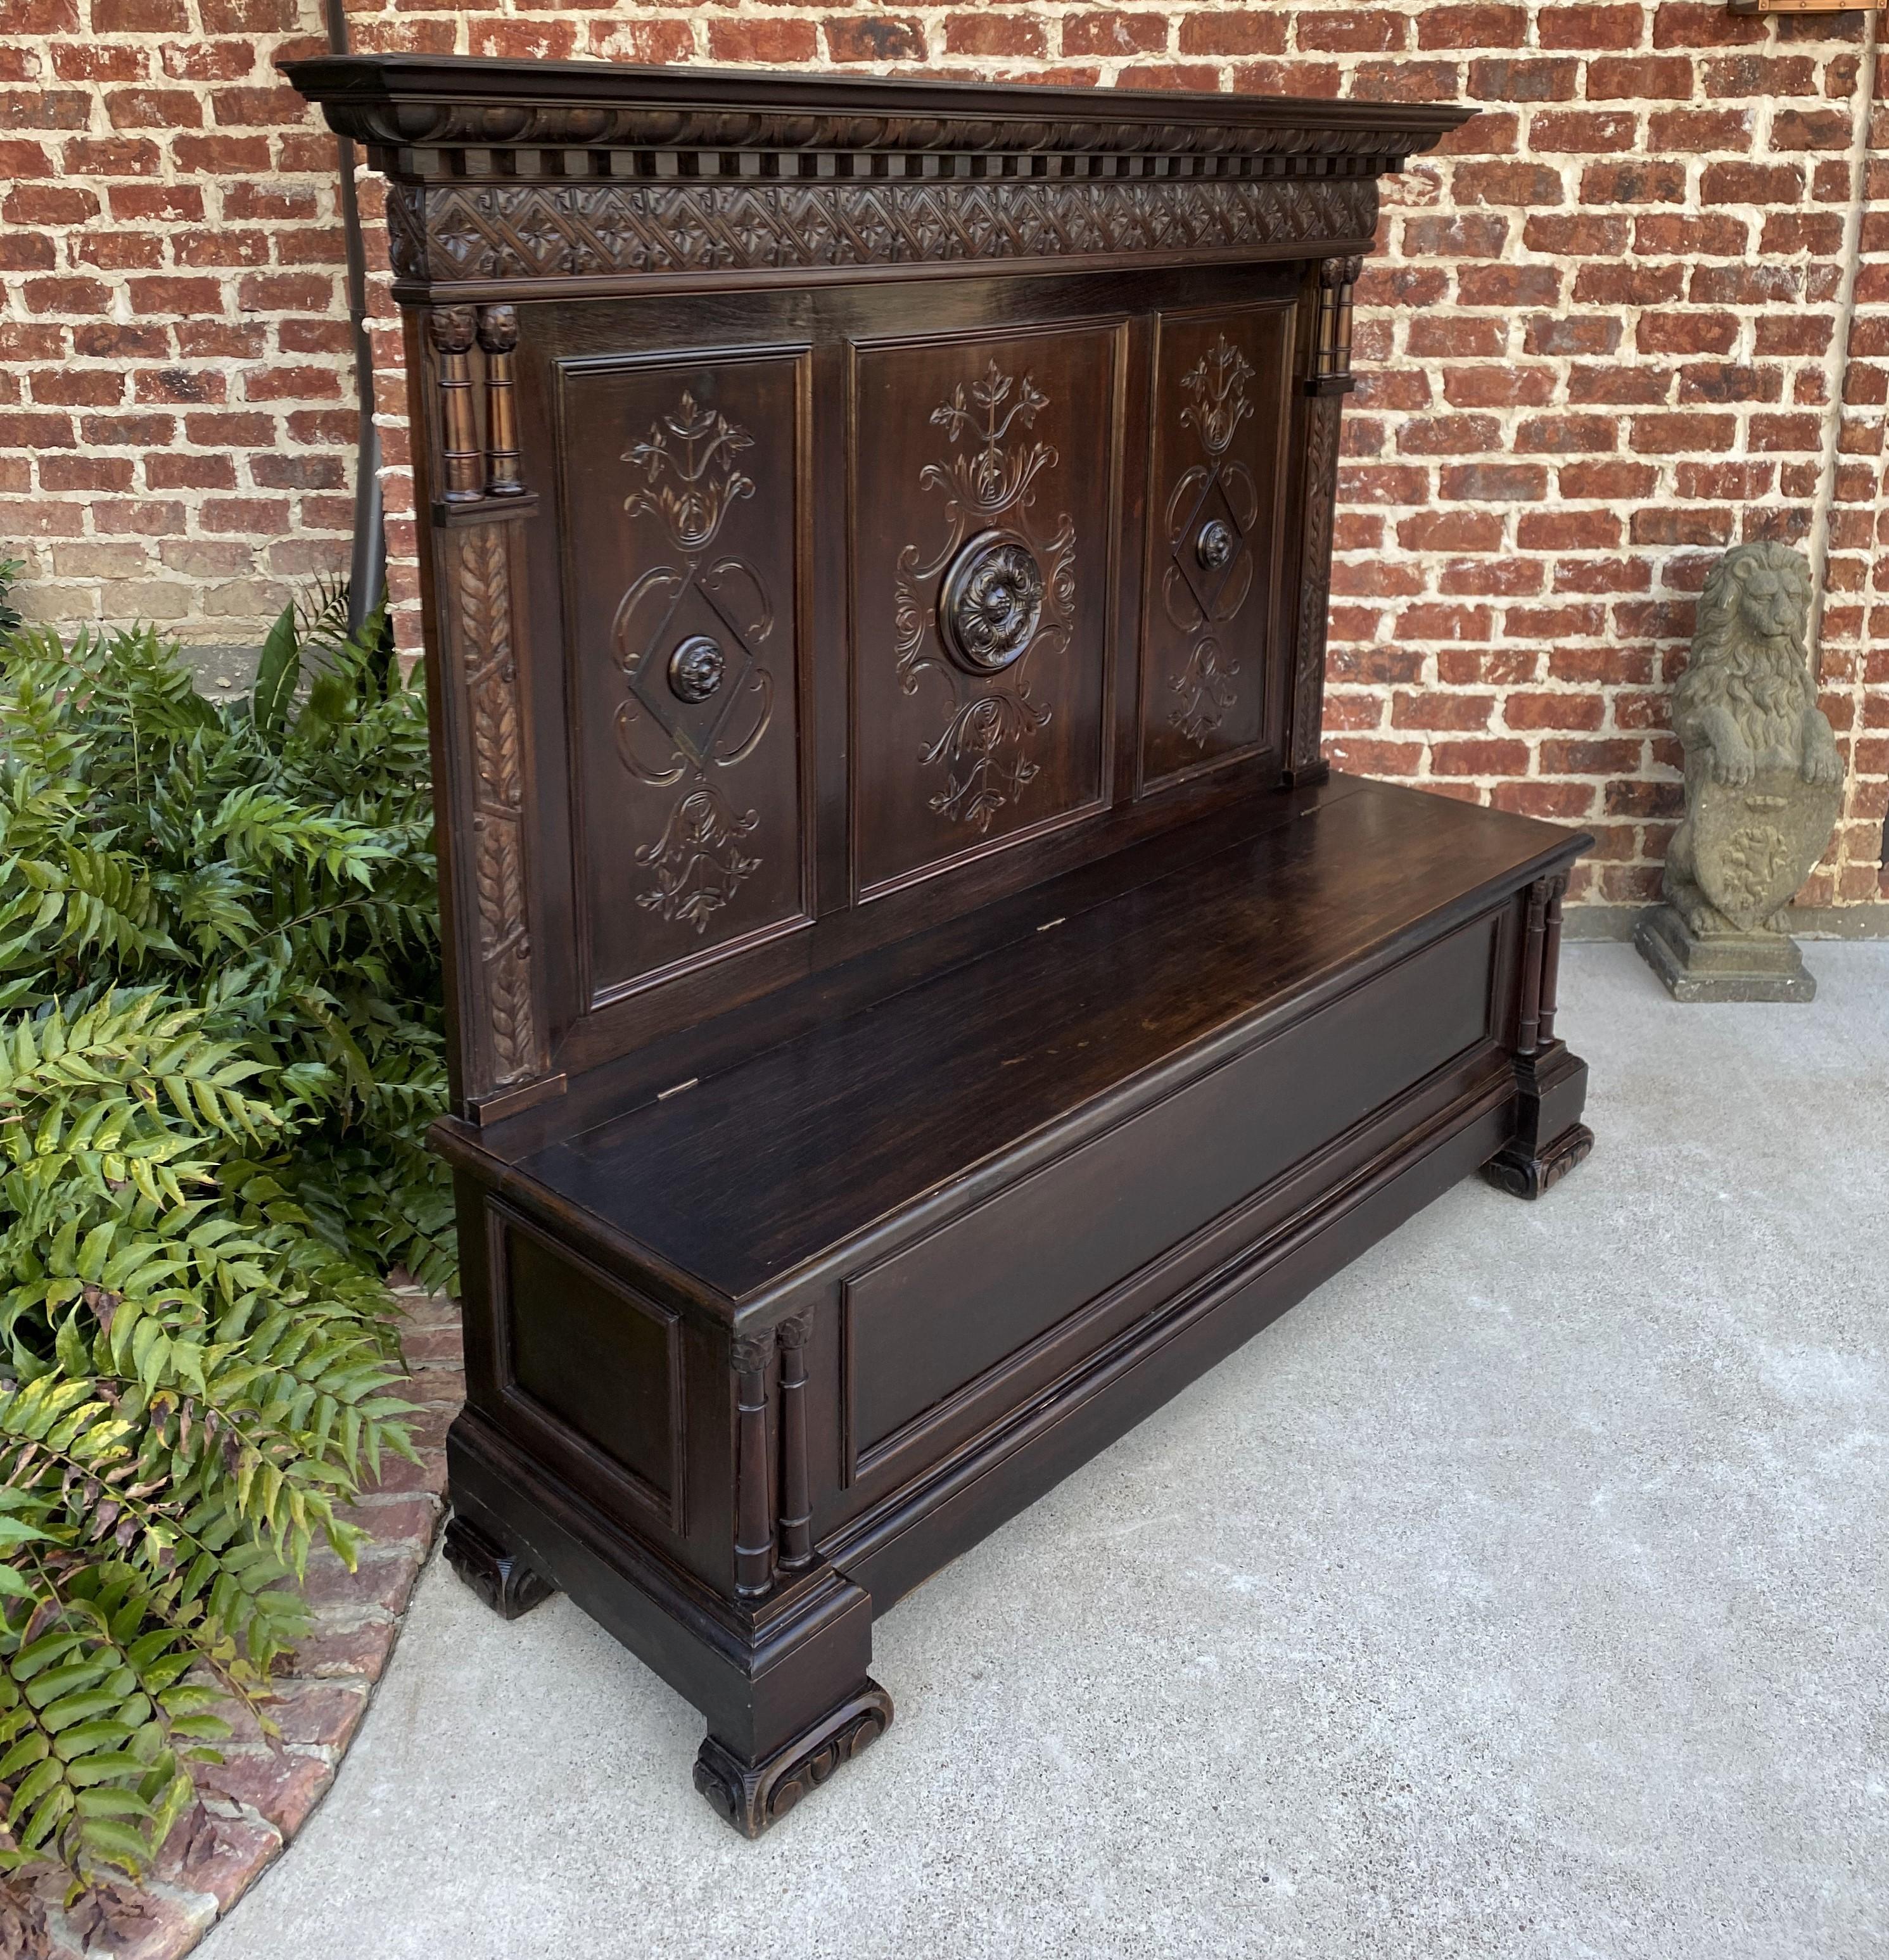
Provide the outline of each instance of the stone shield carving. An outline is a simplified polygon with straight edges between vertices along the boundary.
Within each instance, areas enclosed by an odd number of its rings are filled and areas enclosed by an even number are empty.
[[[1843,792],[1841,783],[1808,783],[1798,771],[1760,769],[1748,783],[1734,784],[1706,778],[1696,787],[1690,815],[1696,880],[1713,905],[1742,931],[1754,931],[1789,901],[1818,862],[1840,811]]]

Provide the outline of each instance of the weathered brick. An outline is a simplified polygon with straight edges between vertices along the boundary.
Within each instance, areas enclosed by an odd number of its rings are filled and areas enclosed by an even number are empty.
[[[1557,486],[1562,495],[1572,498],[1624,502],[1651,495],[1658,481],[1658,471],[1649,464],[1628,458],[1586,460],[1561,466],[1557,473]]]
[[[1544,568],[1540,561],[1515,555],[1445,561],[1436,574],[1438,591],[1447,596],[1527,597],[1539,592],[1544,581]]]
[[[1585,212],[1568,215],[1533,215],[1526,220],[1523,241],[1530,250],[1565,256],[1614,256],[1627,251],[1632,238],[1633,221],[1623,216],[1606,216]]]
[[[1048,33],[1044,23],[1020,14],[1005,14],[976,13],[952,16],[945,24],[945,47],[946,53],[1010,59],[1041,57],[1048,52]],[[1274,17],[1264,17],[1274,24],[1277,45],[1252,49],[1199,46],[1188,46],[1188,29],[1210,30],[1224,18],[1212,14],[1191,17],[1182,23],[1182,46],[1186,51],[1200,52],[1284,52],[1284,24]]]
[[[51,184],[14,184],[0,203],[0,216],[10,225],[45,227],[81,225],[98,214],[100,204],[97,194],[87,189]],[[42,240],[49,249],[52,241],[49,236]],[[49,253],[48,263],[56,262]]]
[[[1794,164],[1721,162],[1708,164],[1701,173],[1700,196],[1706,205],[1794,204],[1802,199],[1807,183],[1802,168]]]
[[[1439,493],[1446,501],[1471,502],[1537,501],[1547,494],[1547,472],[1538,466],[1514,463],[1445,466],[1439,472]]]
[[[1522,422],[1516,428],[1514,447],[1518,453],[1598,453],[1612,451],[1619,446],[1619,425],[1610,417],[1560,415],[1530,418]]]
[[[1599,58],[1588,63],[1585,91],[1589,100],[1652,99],[1686,100],[1691,96],[1694,78],[1693,62],[1686,56],[1636,55],[1630,58]]]
[[[1834,711],[1889,727],[1889,657],[1868,653],[1863,606],[1871,554],[1889,556],[1889,517],[1878,526],[1872,412],[1889,394],[1889,219],[1865,218],[1848,364],[1827,361],[1839,305],[1861,66],[1849,27],[1755,21],[1699,0],[1543,5],[1458,0],[1388,15],[1347,6],[1083,5],[723,5],[475,2],[459,16],[420,1],[352,24],[361,46],[644,60],[994,68],[1083,86],[1238,87],[1407,101],[1465,97],[1490,108],[1395,182],[1360,298],[1354,349],[1363,376],[1345,437],[1332,636],[1334,753],[1461,795],[1571,820],[1608,816],[1598,891],[1655,876],[1672,810],[1599,801],[1608,778],[1541,779],[1548,740],[1638,731],[1621,783],[1670,765],[1656,650],[1681,648],[1704,564],[1734,537],[1800,534],[1818,499],[1833,382],[1852,418],[1839,431],[1824,654]],[[65,417],[75,441],[0,450],[0,489],[21,505],[10,534],[138,559],[34,563],[94,617],[111,595],[196,608],[195,637],[256,632],[241,609],[276,604],[290,581],[345,557],[353,413],[329,135],[272,72],[275,59],[314,46],[292,0],[199,0],[193,30],[173,1],[14,0],[15,28],[52,37],[28,65],[0,62],[0,142],[25,142],[0,207],[15,314],[0,323],[0,415]],[[416,541],[409,479],[386,485],[399,635],[412,645]],[[386,456],[405,471],[400,345],[382,303],[375,333]],[[1610,605],[1617,638],[1515,638]],[[1868,178],[1878,212],[1889,205],[1889,117],[1880,111]],[[1441,692],[1435,730],[1403,729],[1429,684]],[[441,1473],[433,1450],[405,1488],[425,1503]],[[1519,746],[1520,777],[1500,751],[1471,747],[1497,730]]]
[[[1641,46],[1646,37],[1646,14],[1639,5],[1544,5],[1536,15],[1539,43],[1544,48],[1566,48],[1587,54],[1598,49],[1619,49]]]
[[[74,406],[115,406],[123,399],[126,390],[125,374],[107,368],[66,368],[56,370],[32,371],[27,377],[33,400],[37,403]]]
[[[1519,48],[1525,44],[1528,21],[1528,10],[1522,6],[1491,4],[1482,0],[1480,4],[1436,5],[1427,8],[1417,17],[1417,45],[1420,49],[1460,49]]]
[[[1475,100],[1503,103],[1521,103],[1572,100],[1576,94],[1579,72],[1578,64],[1572,59],[1543,59],[1500,56],[1472,62],[1468,72],[1466,93]]]
[[[1705,110],[1690,108],[1662,112],[1649,117],[1648,142],[1662,153],[1706,153],[1741,151],[1750,146],[1754,120],[1751,111],[1723,110]]]
[[[117,129],[189,129],[200,126],[204,119],[202,104],[197,94],[188,90],[137,87],[109,90],[103,98],[111,126]]]
[[[1631,162],[1592,163],[1584,168],[1579,187],[1582,202],[1592,205],[1683,202],[1687,196],[1687,174],[1684,165],[1667,159],[1636,159]]]
[[[1606,354],[1612,352],[1620,345],[1622,329],[1619,319],[1605,316],[1532,317],[1526,323],[1524,347],[1529,355],[1546,356]]]
[[[131,459],[116,457],[76,456],[59,453],[43,455],[37,462],[40,486],[47,492],[128,491],[132,488],[135,468]]]
[[[1545,366],[1494,364],[1445,368],[1442,378],[1445,398],[1453,407],[1480,408],[1543,405],[1553,398],[1559,380],[1554,371]]]
[[[1531,759],[1530,749],[1524,741],[1495,739],[1439,741],[1432,743],[1429,756],[1431,769],[1438,775],[1480,778],[1518,777],[1528,774]]]

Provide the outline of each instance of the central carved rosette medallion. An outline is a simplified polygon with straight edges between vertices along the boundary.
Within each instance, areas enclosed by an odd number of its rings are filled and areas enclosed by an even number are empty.
[[[901,550],[895,593],[895,650],[901,686],[915,694],[927,675],[937,677],[951,696],[943,730],[921,750],[921,763],[943,777],[928,807],[952,822],[985,834],[999,813],[1013,807],[1040,772],[1029,745],[1052,719],[1050,706],[1032,698],[1023,670],[1031,655],[1067,644],[1075,619],[1074,526],[1066,514],[1048,539],[1038,539],[1034,512],[1038,479],[1058,462],[1054,445],[1024,439],[1050,401],[1029,377],[1006,374],[994,359],[975,383],[958,385],[929,419],[946,433],[951,453],[920,470],[921,485],[943,495],[946,534],[941,549],[927,559],[915,544]]]
[[[961,550],[944,580],[940,600],[940,619],[946,642],[959,664],[974,674],[995,673],[1014,663],[1026,651],[1041,621],[1045,590],[1043,571],[1034,551],[1022,539],[993,531],[971,539]]]

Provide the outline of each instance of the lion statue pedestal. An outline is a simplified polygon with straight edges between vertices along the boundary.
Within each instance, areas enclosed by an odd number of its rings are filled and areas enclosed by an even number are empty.
[[[1829,721],[1817,708],[1806,647],[1811,584],[1806,559],[1782,543],[1764,542],[1734,547],[1713,568],[1702,593],[1689,664],[1675,691],[1674,722],[1685,752],[1686,817],[1668,850],[1662,903],[1639,920],[1634,943],[1675,998],[1682,1001],[1809,1001],[1816,988],[1782,921],[1789,902],[1823,854],[1841,809],[1844,768]]]

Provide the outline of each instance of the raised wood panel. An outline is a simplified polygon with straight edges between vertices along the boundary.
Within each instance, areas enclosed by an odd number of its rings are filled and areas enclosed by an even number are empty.
[[[589,1262],[551,1244],[507,1209],[495,1206],[490,1211],[496,1242],[491,1262],[499,1330],[498,1386],[513,1411],[554,1449],[568,1449],[573,1434],[613,1470],[626,1490],[679,1529],[682,1494],[682,1375],[679,1323],[673,1312],[619,1287]]]
[[[1025,1346],[1268,1185],[1296,1163],[1455,1058],[1490,1039],[1498,917],[1485,916],[1026,1179],[848,1283],[847,1400],[855,1469],[866,1470],[898,1446],[905,1430]],[[949,1312],[927,1311],[927,1303],[949,1300]]]
[[[1274,674],[1274,608],[1280,573],[1277,484],[1280,477],[1293,350],[1293,310],[1273,306],[1205,313],[1162,313],[1159,320],[1153,362],[1148,539],[1145,579],[1139,765],[1143,787],[1156,787],[1250,757],[1278,743],[1283,694]]]
[[[703,361],[590,359],[561,363],[558,376],[573,775],[571,823],[583,998],[593,1006],[807,920],[810,910],[800,743],[799,553],[807,359],[786,353]]]
[[[1111,497],[1118,444],[1120,327],[1108,325],[855,348],[849,407],[854,645],[851,845],[856,891],[868,897],[1078,816],[1106,797]]]

